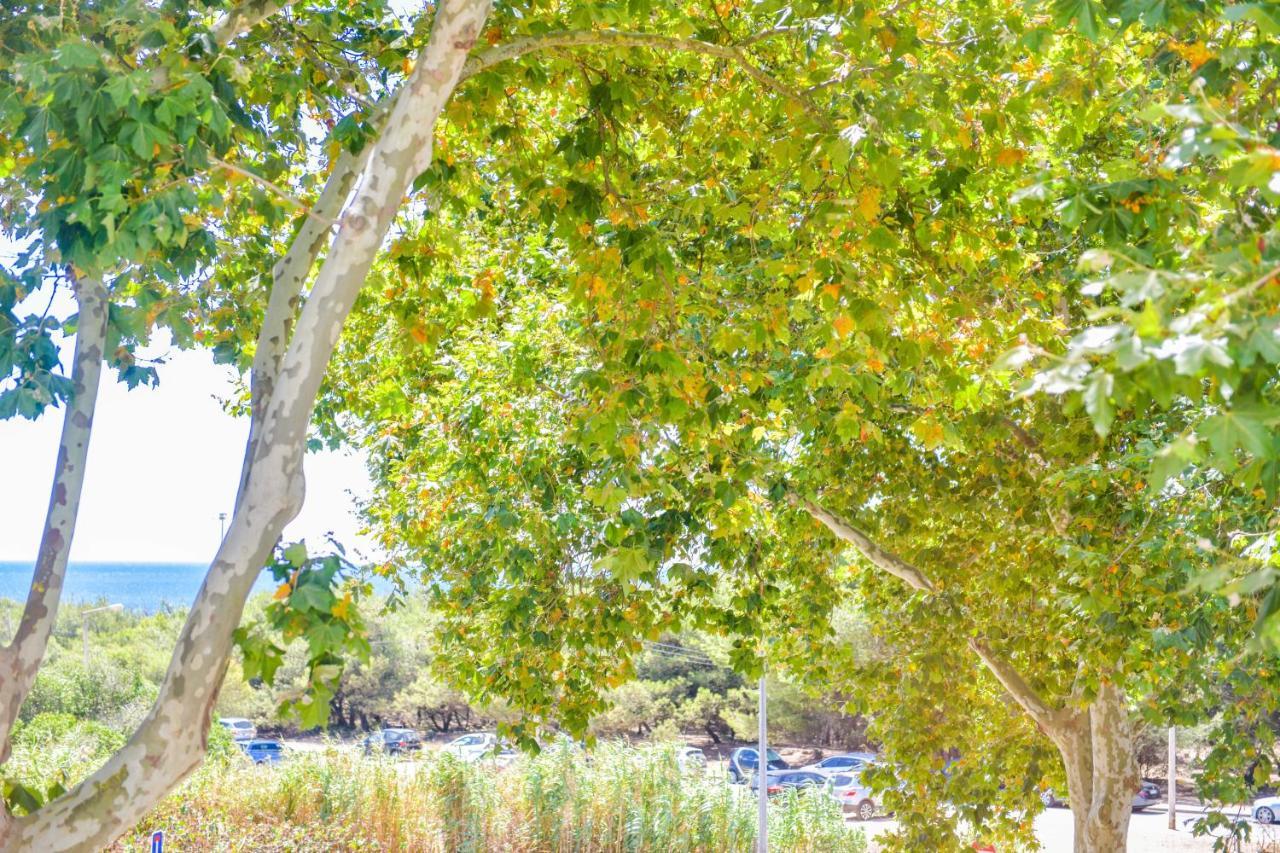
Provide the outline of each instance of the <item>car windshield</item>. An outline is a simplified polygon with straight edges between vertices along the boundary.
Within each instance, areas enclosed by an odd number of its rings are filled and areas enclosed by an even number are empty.
[[[782,761],[782,757],[778,753],[771,749],[769,749],[767,753],[769,762],[775,762]]]
[[[280,748],[279,744],[273,743],[264,743],[262,744],[256,744],[252,747],[257,750],[270,751],[278,751]]]
[[[843,787],[851,785],[854,781],[852,776],[841,774],[843,775],[838,775],[832,778],[832,785],[835,787]]]

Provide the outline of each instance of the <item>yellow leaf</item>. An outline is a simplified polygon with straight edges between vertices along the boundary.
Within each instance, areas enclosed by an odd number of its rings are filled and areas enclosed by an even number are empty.
[[[877,187],[869,186],[862,189],[858,196],[857,208],[862,217],[868,221],[872,220],[879,214],[880,206],[881,190]]]
[[[292,591],[291,585],[288,581],[279,586],[273,595],[273,599],[278,601],[288,598]]]
[[[1002,148],[995,157],[995,161],[998,166],[1007,167],[1016,165],[1026,158],[1026,152],[1017,148],[1012,147],[1008,148]]]
[[[413,59],[407,57],[402,60],[402,72],[407,76],[414,70],[415,63]]]
[[[833,321],[833,325],[839,337],[846,337],[855,329],[855,323],[853,319],[846,314],[841,314]]]

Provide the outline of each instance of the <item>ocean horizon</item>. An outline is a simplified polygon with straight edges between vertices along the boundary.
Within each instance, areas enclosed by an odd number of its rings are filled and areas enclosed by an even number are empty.
[[[64,601],[79,603],[119,603],[131,610],[150,613],[165,607],[187,608],[192,604],[209,567],[207,563],[183,563],[124,561],[118,562],[87,561],[69,563],[62,597]],[[33,568],[32,562],[0,562],[0,597],[24,601],[28,594]],[[269,591],[272,586],[269,574],[264,572],[255,583],[253,592]]]

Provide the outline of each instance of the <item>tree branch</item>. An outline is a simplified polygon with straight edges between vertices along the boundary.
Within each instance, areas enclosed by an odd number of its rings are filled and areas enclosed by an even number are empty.
[[[1061,711],[1052,707],[1027,682],[1020,672],[1005,659],[996,654],[980,639],[970,639],[968,644],[970,648],[1018,704],[1047,734],[1052,733],[1061,722]]]
[[[211,155],[209,161],[225,170],[250,180],[295,207],[305,212],[311,217],[320,219],[330,226],[337,224],[335,219],[326,219],[316,210],[288,191],[249,170]]]
[[[296,0],[246,0],[229,10],[216,22],[211,32],[215,44],[219,47],[223,47],[239,36],[249,31],[264,20],[291,5]]]
[[[321,194],[309,211],[286,252],[272,268],[272,282],[262,324],[258,335],[250,374],[251,406],[250,428],[236,501],[238,506],[243,495],[284,354],[287,349],[303,288],[318,257],[330,238],[332,224],[341,214],[357,177],[366,165],[373,144],[367,144],[358,155],[344,149],[335,162]]]
[[[821,111],[808,96],[782,82],[755,64],[739,46],[721,45],[694,39],[658,34],[607,29],[594,30],[569,30],[519,38],[484,50],[472,56],[463,71],[462,81],[499,64],[536,52],[555,48],[588,47],[648,48],[657,50],[690,52],[728,60],[736,64],[761,86],[797,104],[829,130],[835,128],[832,120]],[[744,44],[794,31],[787,28],[777,28],[746,39]]]
[[[0,652],[0,764],[9,757],[9,733],[42,663],[58,610],[69,553],[76,524],[103,361],[108,315],[106,289],[100,277],[85,276],[74,279],[79,314],[74,347],[72,374],[73,393],[65,408],[51,495],[30,589],[18,628],[10,643]]]
[[[849,522],[837,516],[811,500],[792,495],[791,502],[802,508],[842,540],[851,544],[870,562],[887,573],[902,580],[914,589],[928,593],[936,592],[936,586],[922,570],[874,542],[862,531]],[[995,653],[982,640],[972,639],[968,643],[971,649],[1013,698],[1035,722],[1047,731],[1054,729],[1060,722],[1060,714],[1035,691],[1011,663]]]
[[[849,522],[839,517],[812,501],[797,496],[792,498],[792,503],[802,508],[839,538],[851,544],[870,562],[887,573],[902,580],[918,591],[935,592],[935,585],[920,569],[876,544],[862,531]]]

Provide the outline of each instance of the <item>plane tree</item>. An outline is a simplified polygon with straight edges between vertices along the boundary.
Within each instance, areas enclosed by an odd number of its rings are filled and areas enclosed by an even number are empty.
[[[200,762],[217,691],[236,640],[244,654],[246,675],[270,678],[282,654],[272,637],[257,630],[236,631],[249,590],[265,565],[281,580],[271,621],[285,635],[307,642],[312,690],[295,703],[305,721],[321,719],[343,649],[361,650],[358,615],[334,587],[338,563],[276,544],[304,498],[302,467],[318,392],[343,324],[369,279],[395,269],[392,227],[416,229],[445,208],[476,203],[463,192],[448,198],[438,179],[461,165],[446,143],[457,128],[482,128],[493,147],[464,167],[494,169],[499,149],[521,143],[513,120],[554,127],[557,99],[627,100],[631,91],[695,101],[714,91],[701,120],[684,129],[652,122],[634,130],[659,162],[723,128],[712,114],[775,127],[768,156],[781,168],[827,145],[856,64],[844,47],[893,38],[890,26],[818,3],[690,4],[511,3],[492,11],[485,0],[445,0],[402,18],[378,1],[335,4],[283,0],[49,3],[31,0],[0,11],[0,175],[4,232],[20,252],[0,281],[0,415],[34,417],[59,404],[65,418],[45,529],[23,617],[0,657],[0,749],[40,666],[58,606],[86,466],[96,390],[104,364],[117,367],[126,383],[154,382],[162,371],[137,357],[138,346],[165,332],[180,345],[202,345],[246,372],[249,433],[234,513],[177,644],[154,706],[122,749],[73,790],[10,795],[0,813],[0,847],[86,849],[110,843]],[[549,200],[601,202],[581,185],[524,186]],[[587,120],[569,143],[587,154],[607,141]],[[76,333],[69,378],[59,373],[56,333]],[[405,295],[399,315],[452,300],[439,293]],[[521,116],[522,102],[543,96],[550,105],[545,116]],[[657,195],[659,174],[632,179]],[[483,302],[483,279],[470,285]]]
[[[1134,154],[1129,115],[1105,104],[1174,86],[1189,66],[1170,59],[1167,34],[1128,22],[1104,48],[1086,38],[1060,38],[1006,11],[999,27],[958,38],[952,58],[908,66],[902,98],[866,98],[846,156],[853,168],[779,173],[769,164],[733,156],[733,135],[686,155],[698,168],[638,210],[624,202],[627,177],[652,166],[626,143],[581,148],[577,129],[526,149],[545,175],[563,169],[586,187],[546,205],[514,204],[521,175],[488,169],[440,174],[441,183],[470,186],[485,215],[467,208],[474,290],[452,312],[388,318],[375,293],[358,319],[334,385],[347,430],[370,448],[380,489],[368,512],[397,565],[422,566],[454,623],[455,681],[481,696],[501,693],[537,715],[580,729],[646,636],[688,622],[737,637],[736,665],[754,674],[766,659],[822,680],[851,675],[913,797],[897,799],[903,845],[957,846],[956,824],[929,808],[945,800],[986,831],[1027,840],[1026,812],[1050,783],[1072,802],[1078,850],[1122,850],[1136,778],[1132,739],[1135,722],[1206,711],[1221,670],[1255,685],[1268,679],[1264,663],[1234,660],[1255,609],[1185,589],[1214,559],[1197,540],[1224,520],[1212,490],[1151,492],[1143,455],[1177,428],[1164,417],[1128,420],[1099,437],[1095,418],[1108,402],[1014,399],[1012,347],[1059,353],[1082,323],[1069,196],[1055,209],[1037,202],[1056,189],[1036,180],[1045,168],[1122,172]],[[890,653],[856,667],[826,665],[823,621],[843,596],[859,601]],[[426,261],[410,236],[387,293],[447,287],[434,238]],[[967,109],[921,110],[919,91],[964,91]],[[601,95],[578,120],[617,124],[627,107]],[[1133,193],[1119,189],[1088,207],[1118,217]],[[1087,89],[1094,97],[1063,113],[1050,95]],[[1150,26],[1209,26],[1180,8]],[[1132,226],[1157,234],[1169,224],[1156,217]]]

